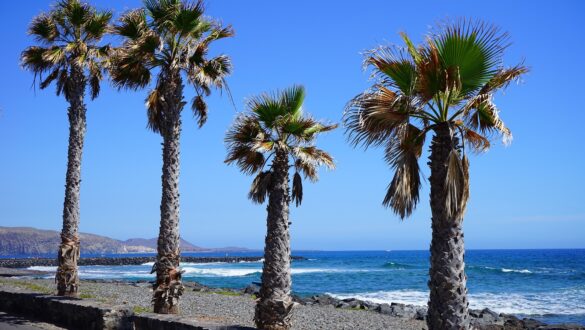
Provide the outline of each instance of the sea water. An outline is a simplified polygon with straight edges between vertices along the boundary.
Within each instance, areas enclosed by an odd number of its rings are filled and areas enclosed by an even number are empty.
[[[538,319],[547,323],[579,323],[585,325],[585,249],[573,250],[468,250],[465,257],[470,306],[474,309],[488,308],[500,312]],[[339,298],[353,297],[378,303],[394,302],[426,306],[429,291],[427,287],[429,260],[429,251],[294,251],[293,255],[305,257],[306,260],[292,261],[293,292],[302,296],[326,293]],[[196,281],[205,285],[217,287],[242,288],[253,282],[260,282],[262,261],[256,262],[193,264],[195,263],[181,263],[185,281]],[[80,278],[85,279],[154,280],[154,275],[150,273],[152,263],[134,266],[80,266]],[[229,256],[262,256],[261,251],[241,253],[230,253]],[[225,256],[225,253],[184,253],[191,256]],[[56,267],[30,267],[34,269],[53,270]]]

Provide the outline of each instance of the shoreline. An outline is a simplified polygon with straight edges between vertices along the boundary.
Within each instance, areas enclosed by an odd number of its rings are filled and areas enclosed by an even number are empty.
[[[146,263],[150,263],[156,261],[156,255],[151,256],[131,257],[96,257],[80,258],[78,261],[78,266],[113,266],[136,265],[142,265]],[[22,269],[37,266],[58,266],[57,258],[4,258],[0,260],[0,268],[7,268]],[[258,262],[263,260],[263,256],[253,257],[238,256],[216,257],[203,257],[181,256],[181,263],[214,263],[223,262],[227,263],[250,262]],[[307,258],[299,256],[291,256],[291,260],[295,261],[303,260],[307,260]]]
[[[321,294],[308,297],[301,297],[293,294],[293,300],[298,304],[294,316],[296,329],[399,329],[410,330],[427,328],[424,319],[427,307],[396,303],[380,304],[353,298],[339,299],[327,294]],[[255,300],[259,289],[258,283],[253,283],[242,289],[218,288],[207,286],[191,281],[184,281],[185,294],[181,301],[181,315],[210,321],[221,324],[237,324],[245,326],[253,326],[252,318]],[[126,304],[131,305],[136,313],[150,312],[151,283],[145,280],[135,281],[95,279],[97,280],[81,280],[80,291],[80,298],[95,300],[115,305]],[[486,308],[482,310],[469,310],[473,325],[479,329],[577,329],[585,329],[585,326],[577,324],[547,324],[531,318],[520,318],[513,315],[498,313]],[[17,287],[47,294],[55,293],[55,285],[52,280],[20,277],[22,278],[0,278],[0,290],[5,286]]]

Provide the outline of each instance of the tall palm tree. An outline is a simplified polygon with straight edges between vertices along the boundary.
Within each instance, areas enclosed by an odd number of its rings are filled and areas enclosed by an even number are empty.
[[[377,81],[371,89],[357,96],[348,103],[344,119],[350,141],[355,145],[385,145],[385,160],[395,172],[383,202],[403,219],[411,214],[419,200],[420,176],[418,161],[427,135],[433,135],[430,147],[430,201],[432,212],[432,234],[429,283],[430,295],[427,322],[430,329],[469,329],[469,319],[464,256],[462,221],[469,193],[468,159],[466,155],[466,147],[478,152],[485,152],[490,146],[490,139],[500,134],[505,142],[510,140],[512,134],[500,118],[498,109],[493,101],[496,91],[505,87],[529,70],[522,65],[506,68],[502,67],[502,55],[507,46],[508,36],[492,26],[479,22],[463,22],[441,25],[436,33],[429,35],[425,44],[415,47],[407,35],[402,33],[406,48],[379,47],[366,54],[365,64],[372,68]]]
[[[148,126],[152,131],[161,135],[163,140],[162,193],[160,210],[161,216],[157,250],[157,258],[152,270],[156,275],[153,297],[154,312],[168,314],[178,313],[178,300],[183,291],[179,266],[179,192],[178,188],[179,172],[179,147],[181,127],[181,113],[185,104],[183,93],[183,76],[194,87],[196,94],[191,103],[191,107],[200,127],[204,124],[207,118],[207,106],[203,97],[210,95],[212,88],[226,88],[225,79],[232,69],[230,59],[224,55],[208,58],[208,49],[212,42],[234,35],[231,26],[223,27],[219,23],[204,15],[204,6],[202,0],[195,3],[176,0],[144,0],[144,9],[132,10],[121,17],[118,24],[114,28],[115,33],[124,38],[123,45],[115,50],[111,57],[110,73],[114,85],[120,88],[140,89],[145,87],[150,83],[152,75],[156,72],[156,85],[149,93],[146,99]]]
[[[238,117],[226,135],[228,153],[225,163],[230,164],[235,163],[244,174],[255,175],[248,197],[255,203],[262,204],[268,196],[267,215],[267,231],[265,242],[262,283],[255,312],[255,322],[260,329],[290,329],[293,303],[290,295],[291,287],[289,217],[289,204],[292,199],[299,207],[303,197],[302,179],[300,173],[313,182],[317,181],[317,168],[323,165],[331,169],[335,168],[333,160],[328,153],[315,147],[314,143],[318,134],[334,129],[338,125],[325,125],[308,116],[303,115],[302,106],[306,91],[300,86],[294,86],[280,92],[265,94],[252,98],[248,103],[248,111]],[[295,172],[293,176],[292,193],[289,189],[289,166],[294,163]],[[271,157],[269,168],[265,169]]]
[[[22,67],[31,71],[39,78],[39,88],[44,89],[54,81],[56,82],[56,94],[64,96],[68,103],[69,134],[68,157],[63,214],[63,223],[61,235],[61,242],[58,253],[58,267],[56,275],[58,294],[76,296],[78,289],[77,261],[80,255],[78,230],[79,224],[79,202],[82,154],[86,127],[86,107],[84,102],[86,87],[89,87],[91,99],[96,98],[100,91],[100,83],[109,46],[99,44],[103,36],[108,32],[107,28],[113,14],[108,11],[98,11],[89,4],[75,0],[61,0],[47,13],[43,13],[34,18],[29,27],[29,32],[40,45],[27,47],[21,54]]]

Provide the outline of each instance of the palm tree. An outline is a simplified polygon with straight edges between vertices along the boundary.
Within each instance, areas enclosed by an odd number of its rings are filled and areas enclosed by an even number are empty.
[[[207,106],[203,97],[210,95],[212,88],[226,88],[225,79],[232,69],[230,59],[224,55],[208,58],[208,50],[211,42],[234,35],[231,26],[223,27],[217,22],[204,15],[203,1],[194,3],[177,0],[144,0],[145,9],[137,9],[124,14],[114,28],[115,33],[124,38],[123,45],[115,50],[111,56],[110,75],[115,86],[137,90],[145,87],[150,83],[152,73],[157,72],[156,85],[149,93],[146,99],[148,126],[152,131],[161,135],[163,140],[163,153],[161,215],[157,258],[152,270],[156,275],[153,297],[154,313],[174,314],[178,313],[178,300],[183,291],[179,266],[179,192],[178,188],[181,121],[181,113],[185,104],[183,94],[183,75],[194,88],[196,95],[190,104],[200,128],[207,120]]]
[[[63,223],[61,235],[61,242],[58,253],[58,267],[56,275],[58,295],[76,296],[78,291],[78,282],[77,261],[80,255],[78,230],[79,224],[79,202],[82,154],[86,127],[86,107],[84,101],[86,88],[89,84],[91,99],[96,98],[99,93],[105,60],[109,49],[108,45],[98,46],[102,38],[108,31],[107,27],[113,14],[108,11],[98,11],[87,3],[76,0],[61,0],[47,13],[42,13],[33,19],[28,31],[40,45],[27,47],[21,54],[22,67],[35,73],[35,81],[39,77],[39,88],[44,89],[54,81],[56,82],[56,94],[64,96],[68,103],[69,135],[68,156],[63,214]]]
[[[485,23],[460,22],[440,26],[437,32],[429,36],[425,44],[415,47],[407,35],[402,33],[406,48],[380,47],[367,53],[365,63],[372,68],[377,81],[371,89],[357,96],[348,103],[344,120],[350,142],[355,146],[385,145],[385,160],[395,171],[382,205],[389,207],[403,219],[411,215],[419,199],[420,175],[418,162],[428,133],[434,133],[430,147],[430,201],[432,212],[432,233],[429,288],[430,294],[427,322],[430,329],[465,329],[470,328],[464,260],[464,248],[462,223],[469,192],[468,160],[465,148],[480,152],[488,151],[491,137],[502,135],[505,142],[510,140],[512,134],[500,118],[498,109],[493,101],[495,92],[505,87],[528,71],[522,64],[507,68],[501,66],[503,53],[507,45],[508,35]]]
[[[257,327],[263,329],[290,329],[293,303],[290,294],[291,286],[289,219],[289,204],[292,199],[299,207],[303,197],[302,179],[300,173],[313,182],[317,181],[317,168],[323,165],[331,169],[335,168],[333,158],[327,153],[313,145],[318,134],[334,129],[338,125],[325,125],[303,114],[302,107],[306,91],[300,86],[294,86],[280,92],[265,94],[252,98],[247,105],[249,111],[239,116],[227,133],[226,138],[228,153],[225,163],[230,164],[235,163],[244,174],[255,175],[248,197],[255,203],[262,204],[268,196],[267,215],[267,231],[265,242],[262,282],[254,317]],[[293,176],[292,193],[289,189],[289,166],[294,163],[295,171]],[[272,161],[268,169],[264,168],[272,156]]]

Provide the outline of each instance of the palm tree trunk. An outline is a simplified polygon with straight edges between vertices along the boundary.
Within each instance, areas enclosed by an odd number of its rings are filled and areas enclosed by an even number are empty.
[[[255,318],[256,326],[261,329],[278,330],[291,328],[291,312],[293,304],[290,294],[291,290],[290,251],[289,216],[289,201],[288,156],[285,150],[278,150],[272,168],[273,173],[267,209],[267,234],[265,240],[264,260],[262,276],[262,283],[255,311]]]
[[[466,284],[467,278],[464,268],[464,245],[462,224],[463,216],[448,217],[446,209],[447,194],[445,187],[447,172],[447,161],[450,153],[454,146],[458,146],[458,138],[452,134],[450,127],[445,123],[435,127],[435,135],[432,139],[430,160],[431,174],[430,178],[431,188],[432,232],[432,240],[430,250],[430,278],[429,282],[430,296],[428,307],[427,324],[430,330],[469,329],[470,325]]]
[[[166,99],[168,103],[166,110],[166,124],[161,133],[163,137],[162,195],[160,208],[161,216],[157,249],[157,259],[153,269],[156,273],[156,281],[154,285],[153,299],[154,312],[164,314],[179,314],[178,303],[184,289],[181,282],[181,273],[178,268],[180,256],[179,244],[180,240],[179,231],[179,163],[181,122],[180,118],[182,94],[182,84],[180,80],[169,79]]]
[[[84,93],[86,82],[82,69],[73,64],[71,71],[71,81],[68,85],[67,96],[70,106],[68,110],[69,128],[68,156],[63,213],[63,220],[61,236],[61,242],[58,252],[58,267],[55,280],[57,284],[58,296],[76,296],[78,291],[78,270],[77,263],[80,253],[80,246],[78,233],[80,213],[79,209],[82,154],[86,129],[86,108],[84,102]]]

